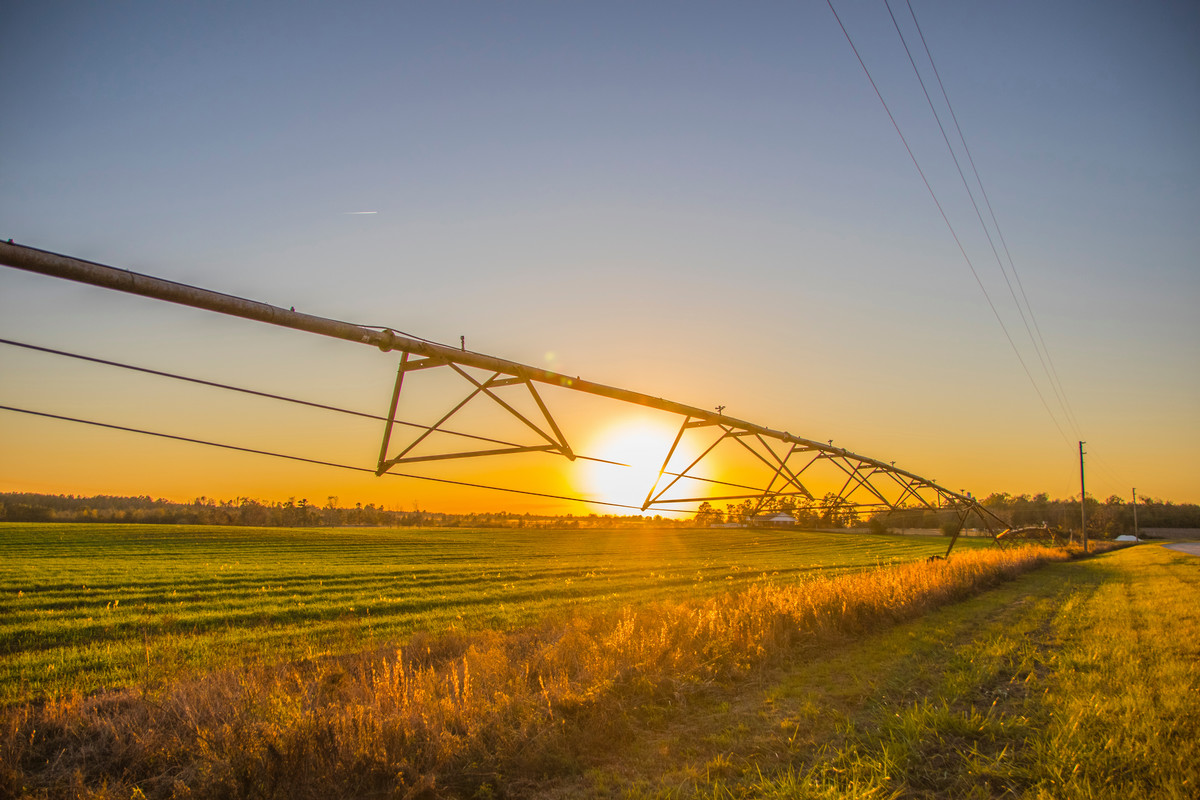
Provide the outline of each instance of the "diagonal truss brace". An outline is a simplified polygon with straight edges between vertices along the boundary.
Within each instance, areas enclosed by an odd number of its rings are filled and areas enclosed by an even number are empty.
[[[893,512],[915,507],[933,510],[954,510],[960,513],[977,508],[978,504],[967,497],[948,492],[932,482],[879,461],[863,458],[841,448],[800,439],[789,434],[771,436],[751,427],[689,416],[685,417],[642,507],[722,501],[753,501],[752,513],[756,514],[773,501],[783,498],[795,498],[807,502],[813,511],[847,510],[865,512]],[[725,440],[734,441],[759,464],[761,484],[756,487],[701,478],[694,469]],[[718,427],[720,434],[680,472],[672,473],[667,468],[688,431],[706,427]],[[667,497],[668,493],[685,479],[741,487],[744,492],[719,496]],[[818,500],[803,480],[805,473],[818,464],[829,464],[834,474],[841,475],[840,488]],[[771,444],[779,440],[788,447],[785,451]]]
[[[377,476],[400,464],[536,452],[550,452],[574,460],[575,454],[532,381],[527,378],[496,372],[482,382],[450,359],[431,356],[412,361],[408,351],[402,353],[389,409],[385,424],[376,472]],[[444,431],[442,426],[469,403],[481,394],[540,436],[544,443],[536,445],[512,445],[490,449],[450,452],[428,455],[408,455],[433,434]],[[424,426],[424,431],[392,458],[387,455],[405,377],[409,372],[446,366],[464,379],[473,387],[469,393],[432,425]],[[543,426],[532,420],[500,396],[496,390],[512,386],[524,386],[541,414]]]

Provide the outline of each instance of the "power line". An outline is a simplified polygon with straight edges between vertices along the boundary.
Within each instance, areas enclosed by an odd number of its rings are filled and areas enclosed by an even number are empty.
[[[1042,363],[1043,368],[1068,421],[1078,435],[1080,428],[1055,366],[1049,349],[1046,343],[1022,282],[999,223],[972,155],[943,81],[937,68],[930,49],[916,16],[910,0],[906,0],[906,3],[934,74],[957,132],[965,154],[970,165],[1000,242],[1022,298],[1030,320],[1036,333],[1036,341],[1033,332],[1029,332],[1029,322],[1025,322],[1026,328]],[[924,90],[924,83],[914,62],[914,68]],[[997,259],[1003,273],[1005,268],[997,253]],[[1021,312],[1021,304],[1014,295],[1014,301]],[[986,234],[988,230],[981,217],[981,223]],[[989,241],[995,253],[995,246],[988,234]],[[974,198],[968,186],[968,192],[974,205]],[[904,41],[903,33],[900,33],[901,40]],[[1010,293],[1013,287],[1009,282]],[[898,33],[900,32],[899,25],[896,26]],[[962,177],[961,166],[958,171]],[[955,158],[956,167],[958,165],[957,157]],[[980,213],[976,205],[977,216]],[[935,109],[934,114],[937,119],[937,113]],[[953,149],[949,148],[953,157]],[[1024,311],[1021,318],[1025,319]],[[904,49],[908,50],[906,42]],[[1044,352],[1045,359],[1041,358]],[[893,14],[893,21],[895,25],[895,19]],[[910,61],[913,59],[909,53]],[[1008,279],[1005,273],[1006,283]],[[939,118],[939,128],[941,123]],[[964,176],[964,186],[966,181]],[[945,133],[943,129],[943,138]]]
[[[1070,440],[1060,425],[1015,343],[977,271],[909,144],[844,24],[834,8],[831,0],[827,0],[827,4],[833,14],[858,61],[902,142],[939,212],[983,294],[987,303],[1037,395],[1063,440],[1069,444]]]
[[[1106,459],[1096,452],[1089,451],[1090,459],[1093,466],[1097,466],[1104,473],[1104,477],[1117,486],[1127,486],[1132,483],[1124,477],[1118,475],[1114,466],[1109,464]]]
[[[930,110],[937,125],[982,229],[992,251],[1018,313],[1048,381],[1068,422],[1071,422],[1061,395],[1050,374],[1046,361],[1030,326],[1031,309],[1028,315],[1017,296],[1015,289],[998,251],[990,230],[984,220],[977,201],[947,134],[940,115],[931,98],[923,77],[890,5],[890,0],[884,0],[894,27],[923,92]],[[943,96],[951,110],[948,95],[943,84]],[[959,127],[959,137],[965,146],[965,138]],[[975,177],[982,189],[982,184],[976,170]],[[926,52],[932,62],[927,43],[925,44]]]
[[[0,405],[1,410],[87,425],[108,429],[264,456],[375,475],[374,469],[218,442],[78,418],[4,405]],[[386,475],[465,487],[504,492],[557,500],[626,509],[642,512],[642,507],[606,501],[503,487],[451,479],[387,471]],[[693,513],[689,511],[668,509],[655,509],[672,513]]]

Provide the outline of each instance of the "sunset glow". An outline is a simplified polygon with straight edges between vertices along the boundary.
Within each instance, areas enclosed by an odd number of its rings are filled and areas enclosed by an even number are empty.
[[[617,503],[640,508],[658,477],[677,431],[669,422],[647,417],[628,419],[613,423],[595,436],[585,452],[592,457],[618,463],[587,462],[582,470],[583,484],[581,491],[590,498],[608,503]],[[669,466],[673,470],[683,469],[697,454],[685,438],[676,449]]]
[[[143,3],[114,10],[92,4],[21,4],[5,22],[22,33],[0,50],[0,87],[23,121],[1,127],[0,239],[333,320],[353,322],[701,409],[854,451],[984,498],[993,492],[1079,496],[1080,442],[1087,442],[1089,494],[1195,501],[1200,387],[1200,262],[1195,4],[940,4],[897,21],[877,4],[812,4],[674,9],[651,4],[522,8],[308,4],[282,20],[267,8]],[[634,464],[620,468],[536,454],[406,464],[403,479],[374,477],[382,422],[396,381],[399,353],[237,319],[0,267],[0,338],[351,410],[340,415],[11,346],[0,346],[0,404],[46,415],[0,411],[0,488],[13,492],[286,498],[565,514],[585,509],[577,494],[641,507],[680,421],[636,433],[612,419],[642,413],[543,388],[570,451]],[[405,379],[398,417],[473,434],[429,436],[413,455],[543,445],[557,438],[536,403],[516,382],[494,386],[540,433],[482,394],[453,411],[476,387],[447,367],[416,370]],[[728,440],[701,464],[734,484],[767,485],[770,465]],[[681,480],[669,497],[740,496],[749,490]],[[819,495],[846,482],[812,468],[804,485]],[[684,440],[700,453],[720,432],[695,428]],[[390,442],[393,456],[420,434],[407,427]]]

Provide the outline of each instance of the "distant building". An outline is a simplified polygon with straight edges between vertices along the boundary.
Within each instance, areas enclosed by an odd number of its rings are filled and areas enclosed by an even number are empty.
[[[753,526],[770,527],[788,527],[796,525],[796,518],[791,513],[775,513],[773,514],[760,514],[752,517],[750,521]]]

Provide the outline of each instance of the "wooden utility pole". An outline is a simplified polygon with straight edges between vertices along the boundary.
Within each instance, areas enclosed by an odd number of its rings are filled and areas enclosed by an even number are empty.
[[[1140,541],[1140,536],[1138,532],[1137,507],[1136,502],[1137,504],[1136,488],[1132,488],[1133,504],[1133,516],[1135,540]]]
[[[1081,481],[1081,525],[1083,548],[1086,554],[1088,551],[1088,541],[1086,525],[1086,492],[1084,478],[1084,462],[1083,457],[1085,453],[1082,446],[1086,443],[1080,440],[1079,445],[1080,479]]]

